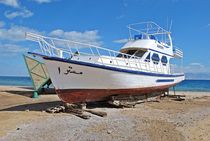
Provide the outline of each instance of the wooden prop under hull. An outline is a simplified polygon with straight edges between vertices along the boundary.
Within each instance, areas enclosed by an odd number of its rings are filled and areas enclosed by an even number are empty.
[[[56,90],[56,92],[61,100],[64,102],[69,103],[79,103],[88,102],[101,101],[108,100],[111,96],[122,95],[148,95],[156,93],[160,95],[161,94],[163,94],[160,92],[164,92],[168,90],[168,89],[177,84],[172,84],[174,85],[168,85],[153,87],[142,88],[124,89],[63,89],[65,90],[60,89]]]

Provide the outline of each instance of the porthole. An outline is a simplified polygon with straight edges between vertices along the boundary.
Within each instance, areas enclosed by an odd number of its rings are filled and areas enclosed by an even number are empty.
[[[163,65],[166,65],[168,62],[168,60],[166,56],[162,56],[161,61]]]

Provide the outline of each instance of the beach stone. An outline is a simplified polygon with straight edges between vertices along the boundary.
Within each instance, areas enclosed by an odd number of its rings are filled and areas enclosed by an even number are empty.
[[[107,133],[110,134],[112,133],[111,130],[107,130]]]
[[[20,130],[20,128],[15,129],[18,130]]]

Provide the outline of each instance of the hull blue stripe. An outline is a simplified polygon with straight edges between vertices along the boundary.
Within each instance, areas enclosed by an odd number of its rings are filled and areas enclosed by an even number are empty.
[[[134,74],[138,74],[152,76],[167,77],[180,77],[185,75],[183,74],[179,74],[175,75],[169,74],[162,74],[154,73],[146,72],[131,70],[124,69],[108,66],[96,64],[85,62],[77,61],[66,59],[56,57],[52,57],[47,56],[43,57],[44,59],[49,60],[58,61],[70,63],[75,64],[87,66],[92,67],[104,69],[116,71],[128,73]]]
[[[174,82],[174,79],[157,79],[156,82]]]

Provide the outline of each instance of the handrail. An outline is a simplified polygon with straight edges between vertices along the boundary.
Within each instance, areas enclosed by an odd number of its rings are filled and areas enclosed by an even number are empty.
[[[62,39],[47,37],[40,35],[32,33],[26,33],[26,39],[38,42],[41,49],[44,54],[47,55],[63,58],[67,58],[72,59],[94,63],[100,64],[101,65],[105,65],[116,66],[121,68],[125,68],[135,70],[140,70],[148,72],[169,73],[170,73],[170,67],[168,66],[164,66],[163,64],[155,65],[152,61],[150,62],[146,62],[139,57],[116,51],[109,49],[103,48],[98,46],[80,42]],[[119,53],[122,57],[116,57]],[[91,58],[92,56],[92,60],[86,58]],[[98,60],[93,60],[95,59],[93,57],[94,57]],[[58,43],[62,43],[62,45],[60,44]]]
[[[86,46],[87,49],[87,45],[89,47],[94,47],[102,50],[114,52],[118,54],[121,54],[129,57],[129,58],[133,55],[131,55],[117,51],[105,48],[103,48],[99,46],[94,45],[80,42],[68,40],[56,38],[43,36],[41,35],[36,34],[27,32],[26,35],[26,39],[34,41],[39,42],[39,40],[42,40],[47,39],[60,41],[70,43],[77,44],[81,45]],[[40,39],[38,40],[32,40],[35,38]],[[138,59],[140,59],[140,57],[135,57]],[[50,45],[49,42],[48,44]],[[51,46],[53,47],[52,44]],[[30,38],[31,37],[33,38]]]
[[[173,50],[174,56],[181,58],[183,58],[183,51],[179,48],[178,47],[174,47]]]
[[[168,33],[170,34],[171,32],[166,30],[160,26],[156,23],[151,21],[147,22],[141,22],[130,24],[126,27],[130,30],[131,30],[147,35],[151,35],[164,34],[168,34]],[[148,26],[144,29],[139,29],[133,27],[138,25],[144,25]],[[149,33],[149,31],[153,30],[155,31],[151,33]],[[144,30],[148,32],[142,32],[144,31]]]

